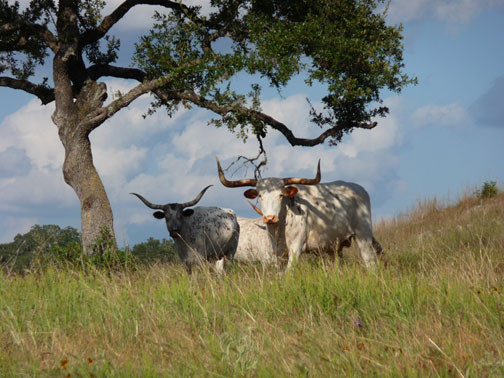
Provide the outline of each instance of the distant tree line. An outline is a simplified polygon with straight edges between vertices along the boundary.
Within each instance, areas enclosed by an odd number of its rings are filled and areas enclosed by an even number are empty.
[[[17,271],[29,268],[35,261],[46,260],[50,257],[55,257],[59,259],[75,258],[82,253],[81,236],[78,230],[70,226],[62,228],[56,225],[40,225],[36,224],[26,234],[17,234],[11,243],[0,244],[0,265],[7,266],[13,270]],[[169,262],[175,261],[177,258],[173,245],[173,241],[165,239],[159,240],[149,237],[147,241],[134,245],[133,247],[127,246],[120,252],[124,254],[130,254],[140,262],[154,262],[158,261]]]

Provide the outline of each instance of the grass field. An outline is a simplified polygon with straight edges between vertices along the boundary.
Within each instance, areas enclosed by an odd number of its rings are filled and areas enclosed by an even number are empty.
[[[375,234],[386,252],[386,260],[372,273],[361,266],[356,249],[345,250],[346,263],[342,268],[326,259],[303,258],[294,272],[287,274],[257,266],[235,266],[222,277],[203,269],[188,275],[183,268],[168,264],[142,265],[134,269],[85,269],[52,265],[22,274],[0,273],[0,377],[136,377],[183,376],[228,377],[320,377],[504,377],[504,198],[502,194],[484,201],[467,195],[455,205],[445,206],[434,200],[422,202],[407,214],[375,226]]]

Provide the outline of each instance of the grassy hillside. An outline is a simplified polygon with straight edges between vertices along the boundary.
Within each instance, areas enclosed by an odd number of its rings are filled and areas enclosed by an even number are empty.
[[[202,269],[189,276],[181,267],[163,264],[111,271],[100,269],[81,269],[54,265],[21,275],[2,273],[0,277],[0,376],[99,377],[219,376],[248,377],[318,376],[381,377],[471,377],[504,377],[504,195],[484,200],[468,197],[449,207],[441,206],[434,200],[423,202],[405,216],[376,225],[376,234],[387,254],[386,261],[374,272],[367,272],[360,265],[354,248],[345,252],[347,262],[341,268],[324,259],[305,258],[292,274],[280,275],[276,270],[250,266],[236,266],[222,278]]]

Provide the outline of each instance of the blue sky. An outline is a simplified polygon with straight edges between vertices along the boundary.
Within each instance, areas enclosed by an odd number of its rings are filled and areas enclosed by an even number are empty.
[[[265,176],[313,176],[320,157],[323,181],[346,180],[361,183],[371,194],[373,216],[375,220],[405,212],[419,200],[430,198],[454,199],[487,181],[496,181],[503,187],[504,178],[504,0],[391,0],[388,19],[391,24],[403,23],[406,73],[418,77],[419,85],[407,87],[400,95],[382,93],[391,113],[374,130],[357,130],[336,147],[320,146],[312,148],[290,147],[279,133],[271,130],[265,143],[269,161]],[[160,112],[146,119],[141,118],[149,103],[149,98],[142,98],[120,112],[91,135],[95,164],[105,184],[114,212],[116,234],[121,245],[138,243],[152,236],[158,238],[168,237],[164,223],[153,218],[150,210],[128,193],[136,191],[155,203],[182,202],[190,200],[206,185],[212,184],[199,205],[230,207],[242,216],[255,217],[242,195],[243,190],[223,188],[216,175],[215,155],[227,164],[238,155],[254,156],[257,152],[257,144],[253,138],[246,144],[228,132],[206,125],[211,114],[202,110],[182,111],[170,119]],[[35,224],[55,224],[80,228],[80,207],[76,194],[64,183],[61,171],[63,152],[56,128],[50,121],[53,105],[41,106],[38,100],[22,92],[0,87],[0,196],[0,243],[11,241],[16,234],[26,232]],[[275,91],[263,91],[263,109],[292,128],[298,136],[308,136],[306,94],[315,99],[322,97],[321,88],[306,88],[297,81],[288,87],[280,97]],[[132,37],[150,21],[146,14],[153,9],[145,6],[112,31],[120,38],[126,51],[131,51]],[[110,92],[129,89],[133,84],[125,81],[107,80]],[[252,172],[239,171],[233,178],[249,176]],[[118,1],[109,1],[109,10]]]

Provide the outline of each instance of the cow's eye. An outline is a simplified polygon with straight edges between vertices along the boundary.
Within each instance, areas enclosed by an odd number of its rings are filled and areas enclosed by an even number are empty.
[[[259,198],[262,199],[262,195],[259,195]]]
[[[283,194],[279,194],[279,198],[282,198],[284,195]]]

